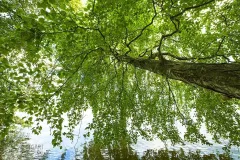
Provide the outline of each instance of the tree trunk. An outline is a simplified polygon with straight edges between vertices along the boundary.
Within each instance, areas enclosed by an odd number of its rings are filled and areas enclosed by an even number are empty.
[[[240,99],[240,64],[236,63],[224,63],[216,64],[200,63],[196,63],[178,62],[167,60],[161,60],[163,61],[158,60],[138,58],[134,58],[127,56],[120,56],[119,58],[120,60],[131,64],[136,67],[156,73],[166,77],[184,82],[190,84],[194,84],[213,91],[223,94],[228,97]]]

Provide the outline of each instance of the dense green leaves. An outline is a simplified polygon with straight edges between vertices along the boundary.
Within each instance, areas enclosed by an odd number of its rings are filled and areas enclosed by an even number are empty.
[[[209,143],[199,129],[204,124],[217,142],[222,138],[229,139],[230,144],[240,145],[239,128],[239,100],[234,99],[226,100],[223,95],[202,89],[194,85],[189,85],[137,68],[132,65],[122,61],[120,57],[129,56],[136,59],[140,57],[147,59],[161,60],[159,53],[167,60],[182,61],[198,63],[239,63],[239,42],[240,38],[239,27],[239,1],[204,1],[200,0],[190,1],[121,0],[117,1],[106,0],[102,1],[89,0],[86,5],[72,1],[15,1],[2,0],[1,5],[1,28],[0,79],[1,83],[0,106],[0,114],[4,114],[0,119],[0,125],[6,128],[10,126],[13,121],[14,111],[18,110],[23,111],[35,117],[39,121],[46,120],[53,130],[53,145],[59,145],[63,135],[72,138],[72,132],[75,126],[81,119],[81,114],[90,107],[94,115],[93,122],[88,128],[94,131],[94,139],[101,145],[117,144],[124,137],[127,142],[136,142],[138,136],[142,136],[147,139],[159,138],[164,141],[169,140],[173,143],[183,143],[184,141]],[[69,119],[68,133],[62,133],[62,116],[66,112]],[[184,138],[180,137],[176,122],[180,122],[187,130]],[[42,130],[40,125],[32,130],[37,134]],[[1,136],[6,135],[6,130],[1,129]]]

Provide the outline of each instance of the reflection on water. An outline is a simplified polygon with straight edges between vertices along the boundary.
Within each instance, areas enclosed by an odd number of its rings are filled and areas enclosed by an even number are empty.
[[[65,160],[84,159],[84,155],[86,159],[94,159],[90,157],[97,154],[98,158],[97,159],[103,158],[107,159],[112,156],[118,157],[119,153],[124,154],[133,159],[143,157],[142,159],[153,159],[157,156],[166,156],[168,152],[169,157],[174,156],[190,158],[186,156],[194,156],[203,157],[205,155],[214,156],[209,154],[220,154],[224,153],[223,148],[229,141],[222,141],[222,144],[218,144],[211,140],[211,135],[206,133],[206,128],[203,126],[200,131],[205,134],[208,140],[213,144],[212,146],[204,145],[197,143],[189,143],[172,145],[170,141],[166,141],[164,142],[158,139],[150,140],[152,141],[147,140],[140,136],[137,139],[137,144],[128,144],[127,141],[118,144],[118,146],[110,146],[115,147],[114,149],[110,148],[105,148],[100,145],[102,144],[94,144],[93,132],[91,132],[90,137],[83,137],[88,131],[84,129],[91,123],[93,118],[91,110],[87,110],[84,114],[84,117],[79,125],[75,128],[73,132],[75,136],[72,141],[67,138],[63,136],[63,142],[60,144],[63,146],[63,150],[58,147],[53,147],[51,143],[52,137],[50,134],[50,129],[48,125],[43,122],[45,124],[42,124],[43,128],[41,134],[39,135],[30,134],[32,130],[28,129],[24,129],[24,133],[29,133],[30,138],[27,142],[33,145],[42,145],[44,154],[42,155],[42,159],[49,160],[57,160],[61,159]],[[240,153],[237,147],[231,147],[230,153],[232,158],[237,159]],[[176,122],[176,124],[181,132],[185,131],[183,126]],[[121,149],[121,145],[128,146],[128,149]],[[67,125],[67,117],[63,123]],[[161,149],[157,152],[156,149]],[[170,151],[173,151],[176,150],[176,153]],[[124,137],[121,139],[124,140]],[[189,153],[187,152],[192,151]]]
[[[140,156],[129,146],[119,146],[119,148],[109,148],[104,150],[100,150],[94,143],[90,143],[87,148],[85,145],[83,152],[83,158],[84,160],[91,159],[97,159],[102,160],[106,159],[123,160],[135,160],[142,159],[140,160],[159,159],[167,160],[170,159],[197,159],[195,160],[204,159],[217,159],[218,156],[221,159],[231,159],[229,155],[225,154],[217,154],[219,155],[211,154],[201,155],[199,149],[195,152],[186,152],[181,148],[178,150],[169,150],[166,148],[157,150],[153,150],[149,149],[145,151],[144,151],[142,156]]]
[[[231,156],[226,153],[207,153],[203,154],[200,150],[192,151],[187,151],[181,148],[179,149],[175,148],[173,149],[163,148],[158,150],[148,149],[141,153],[136,151],[139,149],[135,149],[130,145],[129,145],[123,141],[119,143],[119,146],[112,146],[108,148],[103,149],[100,145],[91,141],[81,147],[75,148],[64,149],[54,148],[47,150],[43,152],[41,145],[35,145],[27,143],[26,135],[21,132],[14,131],[13,133],[8,135],[5,140],[0,142],[1,145],[0,150],[1,155],[0,156],[0,160],[110,160],[153,160],[181,160],[185,159],[198,160],[210,160],[217,159],[224,160],[237,159],[238,157],[233,155]]]
[[[185,159],[197,159],[195,160],[204,159],[218,159],[225,160],[234,159],[238,159],[239,151],[236,147],[232,147],[231,152],[230,151],[231,157],[222,150],[223,145],[214,144],[213,146],[209,146],[198,144],[193,144],[187,143],[183,146],[184,145],[179,145],[171,146],[171,143],[166,144],[159,140],[147,141],[139,137],[136,145],[129,144],[123,139],[116,145],[109,146],[109,148],[102,148],[101,144],[97,143],[94,143],[93,139],[84,139],[83,136],[85,123],[91,122],[91,112],[87,112],[89,118],[84,119],[81,124],[80,129],[74,131],[80,135],[76,135],[73,141],[68,141],[68,139],[64,139],[62,145],[63,149],[56,147],[52,147],[50,141],[51,137],[45,133],[48,127],[47,125],[43,128],[43,132],[38,136],[31,134],[27,133],[30,130],[22,130],[26,133],[24,133],[18,129],[14,130],[8,134],[4,140],[0,142],[0,146],[1,160],[72,160],[90,160],[94,159],[101,160],[106,160],[110,159],[119,160],[138,160],[161,159],[165,160],[172,159],[178,160]],[[168,147],[164,147],[165,144]]]
[[[59,150],[61,149],[55,148],[54,149],[48,150],[44,153],[41,159],[42,160],[60,160],[58,159],[65,160],[75,160],[77,156],[75,153],[75,151],[72,147],[72,149]]]
[[[11,128],[9,132],[4,138],[0,140],[0,160],[18,160],[23,159],[30,160],[34,158],[35,157],[40,157],[33,151],[41,150],[41,146],[37,146],[27,143],[28,137],[29,136],[22,132],[21,131],[18,127],[16,128]]]

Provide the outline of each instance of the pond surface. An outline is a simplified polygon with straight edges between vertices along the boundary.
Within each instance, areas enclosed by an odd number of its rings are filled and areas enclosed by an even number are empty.
[[[50,128],[45,121],[41,124],[43,128],[41,134],[37,135],[31,133],[31,128],[25,128],[24,131],[29,137],[28,143],[32,146],[35,152],[35,158],[38,159],[43,156],[43,154],[47,155],[46,160],[57,160],[61,159],[68,160],[73,160],[77,157],[82,158],[82,153],[84,144],[88,142],[93,138],[91,133],[90,137],[86,138],[83,136],[86,132],[85,129],[88,125],[88,124],[92,122],[93,116],[91,110],[88,110],[84,113],[84,117],[77,127],[75,128],[74,133],[74,137],[73,141],[63,136],[63,140],[61,144],[63,148],[61,149],[58,147],[53,147],[51,143],[53,137],[50,134]],[[145,140],[141,137],[138,137],[137,143],[130,146],[137,152],[137,155],[142,156],[146,150],[153,149],[153,150],[164,149],[166,146],[170,150],[179,150],[181,147],[185,151],[192,151],[201,150],[200,154],[202,155],[214,153],[215,154],[224,152],[222,147],[229,142],[226,140],[222,140],[222,144],[218,144],[214,143],[211,139],[211,135],[207,133],[206,128],[203,126],[200,131],[205,134],[208,140],[213,144],[212,146],[204,145],[197,143],[192,144],[186,142],[185,145],[173,145],[169,142],[164,142],[157,139],[150,141]],[[240,154],[239,148],[235,147],[231,147],[231,157],[234,159],[238,159]],[[185,129],[180,123],[176,122],[178,128],[182,134],[182,137]],[[65,120],[63,124],[67,124],[67,120]]]

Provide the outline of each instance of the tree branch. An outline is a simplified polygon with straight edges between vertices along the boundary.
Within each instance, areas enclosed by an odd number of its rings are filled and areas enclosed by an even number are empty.
[[[221,40],[217,50],[215,54],[217,55],[219,51],[220,50],[223,43],[225,39],[225,36],[223,36],[222,40]]]
[[[229,62],[230,62],[229,58],[225,57],[227,56],[223,54],[221,55],[217,54],[219,55],[215,55],[204,57],[183,57],[177,56],[173,54],[165,52],[166,53],[162,53],[163,56],[169,56],[175,59],[180,60],[203,60],[212,59],[218,57],[222,57],[228,61]]]
[[[164,40],[167,38],[172,36],[178,32],[179,32],[180,21],[176,19],[175,20],[177,23],[177,25],[174,21],[174,19],[173,19],[170,17],[171,20],[174,25],[175,29],[174,31],[168,34],[162,35],[158,46],[158,50],[159,52],[157,54],[158,57],[161,57],[162,60],[163,57],[162,56],[161,49],[163,41]]]
[[[129,42],[127,43],[126,44],[127,48],[128,46],[128,51],[124,54],[127,55],[131,50],[130,45],[135,41],[141,36],[142,36],[143,33],[145,29],[149,27],[151,25],[152,25],[154,20],[157,15],[156,8],[155,9],[155,4],[154,0],[152,0],[152,3],[154,11],[154,15],[151,20],[151,22],[141,29],[140,34],[139,34]]]
[[[165,56],[169,56],[175,59],[180,60],[203,60],[212,59],[217,57],[221,57],[227,60],[227,62],[230,62],[230,59],[223,54],[218,54],[218,53],[220,50],[223,43],[225,39],[225,36],[224,36],[221,41],[215,54],[211,56],[203,57],[183,57],[177,56],[173,54],[165,52],[166,53],[160,53],[164,56],[165,54]]]
[[[208,1],[204,3],[197,5],[185,8],[184,10],[177,14],[173,16],[170,17],[173,19],[174,19],[178,17],[179,16],[183,15],[186,11],[194,9],[199,8],[208,4],[216,0],[211,0],[209,1]]]

